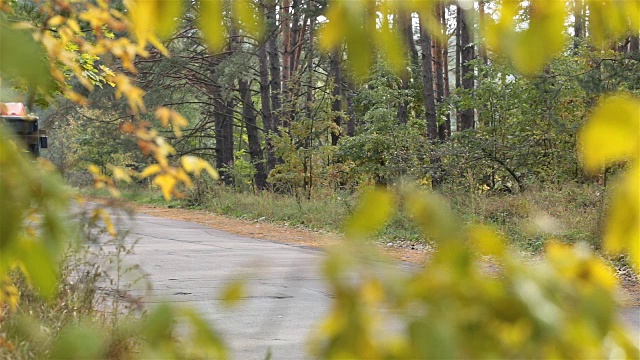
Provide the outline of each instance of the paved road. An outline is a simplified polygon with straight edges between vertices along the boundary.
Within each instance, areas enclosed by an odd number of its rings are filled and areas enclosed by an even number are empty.
[[[306,340],[310,331],[329,309],[330,298],[319,272],[322,255],[321,251],[298,246],[241,237],[192,223],[155,217],[138,213],[133,222],[120,220],[118,227],[129,227],[130,239],[139,239],[134,255],[127,257],[129,262],[139,264],[145,272],[149,273],[153,288],[153,295],[145,297],[145,303],[164,301],[189,303],[197,308],[224,336],[232,350],[232,359],[264,359],[269,347],[274,359],[306,359]],[[220,296],[221,290],[228,281],[240,277],[246,279],[248,297],[231,310],[223,306]]]
[[[192,223],[160,218],[138,213],[133,221],[123,221],[123,217],[117,227],[130,229],[130,238],[139,240],[134,253],[127,260],[138,264],[149,274],[153,287],[153,294],[144,298],[147,303],[164,301],[189,303],[205,315],[224,336],[232,351],[232,359],[264,359],[269,348],[273,359],[306,359],[306,340],[311,330],[329,309],[330,296],[318,270],[323,256],[322,252],[304,247],[241,237]],[[250,295],[233,311],[225,307],[219,297],[221,290],[227,281],[239,277],[245,277]],[[622,315],[631,327],[640,330],[640,308],[622,309]]]

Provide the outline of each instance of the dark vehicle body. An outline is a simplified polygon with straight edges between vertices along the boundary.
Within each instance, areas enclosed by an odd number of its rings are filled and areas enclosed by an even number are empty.
[[[14,134],[25,144],[27,149],[35,156],[39,156],[42,148],[48,148],[48,140],[45,131],[38,128],[38,118],[34,116],[1,115],[0,118],[7,127],[13,130]]]

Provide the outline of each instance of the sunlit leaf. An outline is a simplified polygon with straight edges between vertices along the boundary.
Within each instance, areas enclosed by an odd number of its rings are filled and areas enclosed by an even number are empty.
[[[28,86],[33,89],[39,89],[46,92],[53,90],[55,86],[47,64],[47,55],[40,44],[38,44],[27,30],[21,30],[12,28],[5,20],[4,15],[0,19],[0,74],[4,80],[14,81],[16,85],[21,84],[24,80]]]
[[[394,202],[395,200],[393,194],[382,189],[375,189],[364,193],[361,198],[358,206],[356,210],[346,223],[345,228],[345,235],[350,238],[355,239],[362,239],[372,235],[383,226],[390,217],[395,206]]]
[[[227,306],[232,306],[237,304],[241,300],[247,296],[246,284],[243,279],[231,281],[226,284],[221,293],[221,298]]]
[[[181,159],[181,163],[183,167],[187,172],[192,173],[197,176],[199,176],[202,170],[205,170],[213,179],[218,180],[219,176],[218,172],[206,161],[200,158],[193,156],[183,156]]]
[[[52,358],[59,359],[96,359],[103,358],[106,354],[107,346],[104,334],[98,327],[86,323],[76,324],[72,323],[65,327],[57,338],[52,351]]]
[[[262,30],[262,22],[254,2],[250,0],[232,0],[234,19],[238,27],[243,29],[255,37],[259,37]]]
[[[153,179],[153,184],[160,187],[162,193],[165,199],[166,200],[170,200],[175,187],[177,183],[177,181],[175,177],[168,174],[160,174]]]
[[[592,173],[601,171],[603,167],[617,162],[639,158],[640,152],[640,100],[625,94],[619,94],[610,97],[606,97],[602,99],[579,134],[580,153],[581,153],[585,170]]]
[[[113,174],[113,178],[116,180],[121,180],[131,184],[132,180],[127,169],[122,168],[117,166],[110,166],[110,168]]]
[[[0,280],[0,306],[4,306],[4,305],[8,306],[11,311],[15,311],[17,307],[19,300],[20,296],[18,288],[14,285],[10,283],[8,279],[3,279],[5,280]],[[0,309],[0,317],[2,313]]]
[[[223,23],[222,0],[199,0],[198,5],[199,3],[200,11],[198,21],[198,25],[204,36],[204,38],[207,44],[212,51],[217,51],[224,46],[226,37]]]
[[[157,33],[160,38],[165,38],[173,34],[176,28],[179,19],[182,14],[183,6],[183,1],[179,0],[158,0],[157,3],[158,10]]]
[[[506,249],[504,240],[494,231],[488,227],[484,226],[474,226],[469,231],[470,240],[475,248],[483,255],[493,255],[499,257],[503,255]]]
[[[637,273],[640,273],[640,167],[637,161],[632,168],[622,175],[622,177],[614,186],[611,196],[611,202],[608,211],[604,237],[604,245],[606,250],[615,253],[626,252],[629,256],[632,263],[635,267]]]

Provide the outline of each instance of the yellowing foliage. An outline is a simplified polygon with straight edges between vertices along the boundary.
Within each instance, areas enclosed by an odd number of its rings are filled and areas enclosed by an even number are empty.
[[[629,168],[614,185],[609,206],[604,236],[605,249],[614,253],[620,253],[626,251],[635,267],[636,271],[640,272],[640,99],[626,94],[617,94],[601,100],[579,135],[580,153],[583,159],[585,170],[592,173],[598,172],[605,167],[622,162],[630,163]]]
[[[438,248],[424,268],[407,271],[381,267],[381,262],[362,257],[362,248],[352,243],[333,252],[325,262],[324,271],[330,280],[332,293],[336,295],[331,312],[319,326],[311,344],[315,357],[331,359],[385,358],[389,359],[464,358],[635,358],[640,350],[638,339],[626,331],[615,316],[616,301],[613,293],[617,284],[611,269],[584,244],[570,246],[552,242],[547,246],[545,258],[540,261],[527,263],[507,251],[505,241],[488,227],[473,227],[466,229],[448,214],[449,221],[442,224],[431,209],[441,209],[441,202],[432,195],[411,189],[400,194],[403,203],[414,202],[414,218],[424,227],[425,237],[436,238]],[[360,209],[355,216],[361,216],[371,210]],[[367,206],[382,205],[365,199]]]

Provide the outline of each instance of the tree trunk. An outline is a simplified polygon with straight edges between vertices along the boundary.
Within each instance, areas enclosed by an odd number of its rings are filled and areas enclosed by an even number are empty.
[[[574,49],[577,49],[580,43],[580,41],[584,36],[584,23],[583,0],[574,0]]]
[[[403,36],[409,58],[411,62],[411,67],[415,69],[419,67],[418,62],[418,55],[414,39],[412,19],[411,14],[405,11],[401,11],[398,16],[400,29]],[[406,124],[408,119],[408,111],[409,101],[407,93],[410,87],[410,70],[406,69],[400,73],[401,85],[401,89],[403,92],[402,98],[398,106],[397,116],[399,124]]]
[[[309,34],[307,56],[307,63],[308,81],[306,95],[306,115],[311,124],[309,134],[307,135],[306,148],[308,150],[312,149],[313,145],[314,120],[312,111],[313,93],[313,79],[314,67],[313,63],[314,51],[314,38],[315,16],[310,15],[309,22]],[[306,191],[307,200],[311,198],[311,193],[313,185],[313,154],[310,150],[305,158],[304,187]],[[314,1],[310,0],[310,13],[314,13]]]
[[[456,8],[456,28],[455,32],[456,38],[455,61],[455,89],[461,89],[461,52],[462,48],[461,43],[461,24],[462,22],[460,18],[462,16],[461,9],[458,5]],[[461,116],[459,107],[457,104],[455,109],[456,117],[456,130],[460,130],[461,126],[460,124],[461,120]]]
[[[331,69],[334,79],[334,83],[332,93],[333,98],[332,107],[332,113],[333,121],[335,125],[335,129],[332,129],[331,134],[331,145],[336,146],[341,135],[342,127],[342,99],[343,95],[342,88],[342,76],[341,67],[342,49],[338,49],[332,54],[330,59],[331,65]]]
[[[637,33],[636,35],[632,35],[630,39],[630,52],[635,53],[636,53],[640,52],[640,38]]]
[[[484,0],[480,0],[478,5],[479,9],[478,23],[481,35],[484,34],[486,23],[486,11],[485,7],[486,3]],[[488,65],[488,60],[487,49],[483,38],[479,45],[480,47],[479,52],[482,59],[483,64]]]
[[[265,172],[267,175],[275,166],[275,156],[273,143],[271,137],[274,130],[270,87],[269,70],[268,68],[269,64],[267,50],[268,43],[270,39],[266,39],[265,43],[259,45],[257,53],[259,65],[260,83],[261,106],[261,110],[263,126],[263,132],[265,136],[266,163]],[[268,24],[267,36],[274,37],[276,36],[275,32],[271,32],[272,28]],[[268,9],[264,8],[265,16]]]
[[[346,134],[349,138],[355,136],[356,132],[356,116],[357,116],[353,102],[353,97],[355,93],[355,89],[353,83],[347,80],[348,88],[345,95],[347,104],[347,110],[348,118],[346,126]]]
[[[215,146],[216,158],[216,166],[224,183],[228,185],[232,185],[233,181],[232,177],[228,170],[233,166],[233,117],[232,113],[233,103],[229,101],[224,101],[220,96],[214,100],[215,115],[214,113],[214,123],[216,142]]]
[[[473,24],[470,22],[472,17],[466,16],[465,12],[461,11],[461,15],[458,19],[461,33],[461,84],[463,89],[470,92],[474,89],[474,70],[472,65],[470,62],[474,59],[473,28]],[[475,127],[474,110],[473,108],[468,108],[461,111],[460,119],[461,119],[459,130],[473,129]],[[458,10],[463,10],[459,6],[458,6]]]
[[[274,0],[266,7],[267,28],[269,37],[267,40],[267,51],[269,59],[269,71],[271,76],[270,81],[270,90],[272,117],[271,129],[275,135],[281,133],[279,129],[281,122],[279,118],[281,115],[281,98],[282,92],[281,84],[282,80],[280,66],[280,58],[277,39],[276,8]],[[274,147],[271,138],[272,135],[267,133],[267,167],[269,171],[273,169],[279,161],[274,152]]]
[[[446,44],[443,43],[443,41],[437,40],[433,51],[435,63],[435,67],[437,104],[441,106],[445,98],[444,69],[443,48],[446,48]],[[446,131],[445,128],[445,124],[438,124],[436,121],[437,132],[439,140],[444,140]],[[437,18],[441,23],[444,10],[444,5],[440,2],[437,6]],[[443,36],[446,34],[440,34]]]
[[[435,102],[433,80],[433,67],[432,44],[432,40],[430,36],[421,21],[420,24],[420,40],[422,59],[422,67],[423,89],[425,113],[427,128],[427,138],[434,141],[437,137],[437,123]]]
[[[443,101],[449,97],[450,93],[449,77],[448,52],[448,42],[442,45],[441,60],[443,65],[444,83],[444,92]],[[448,110],[445,115],[445,121],[439,129],[439,136],[440,140],[445,140],[450,137],[451,133],[451,118]],[[441,22],[445,30],[444,34],[448,40],[448,37],[446,31],[447,27],[446,25],[445,8],[442,4]]]
[[[267,185],[266,181],[267,177],[259,135],[257,124],[257,119],[251,94],[251,90],[247,80],[243,79],[238,79],[240,97],[242,100],[242,112],[244,121],[246,126],[250,157],[252,162],[255,167],[256,171],[254,175],[254,180],[256,187],[259,191],[266,189]]]

